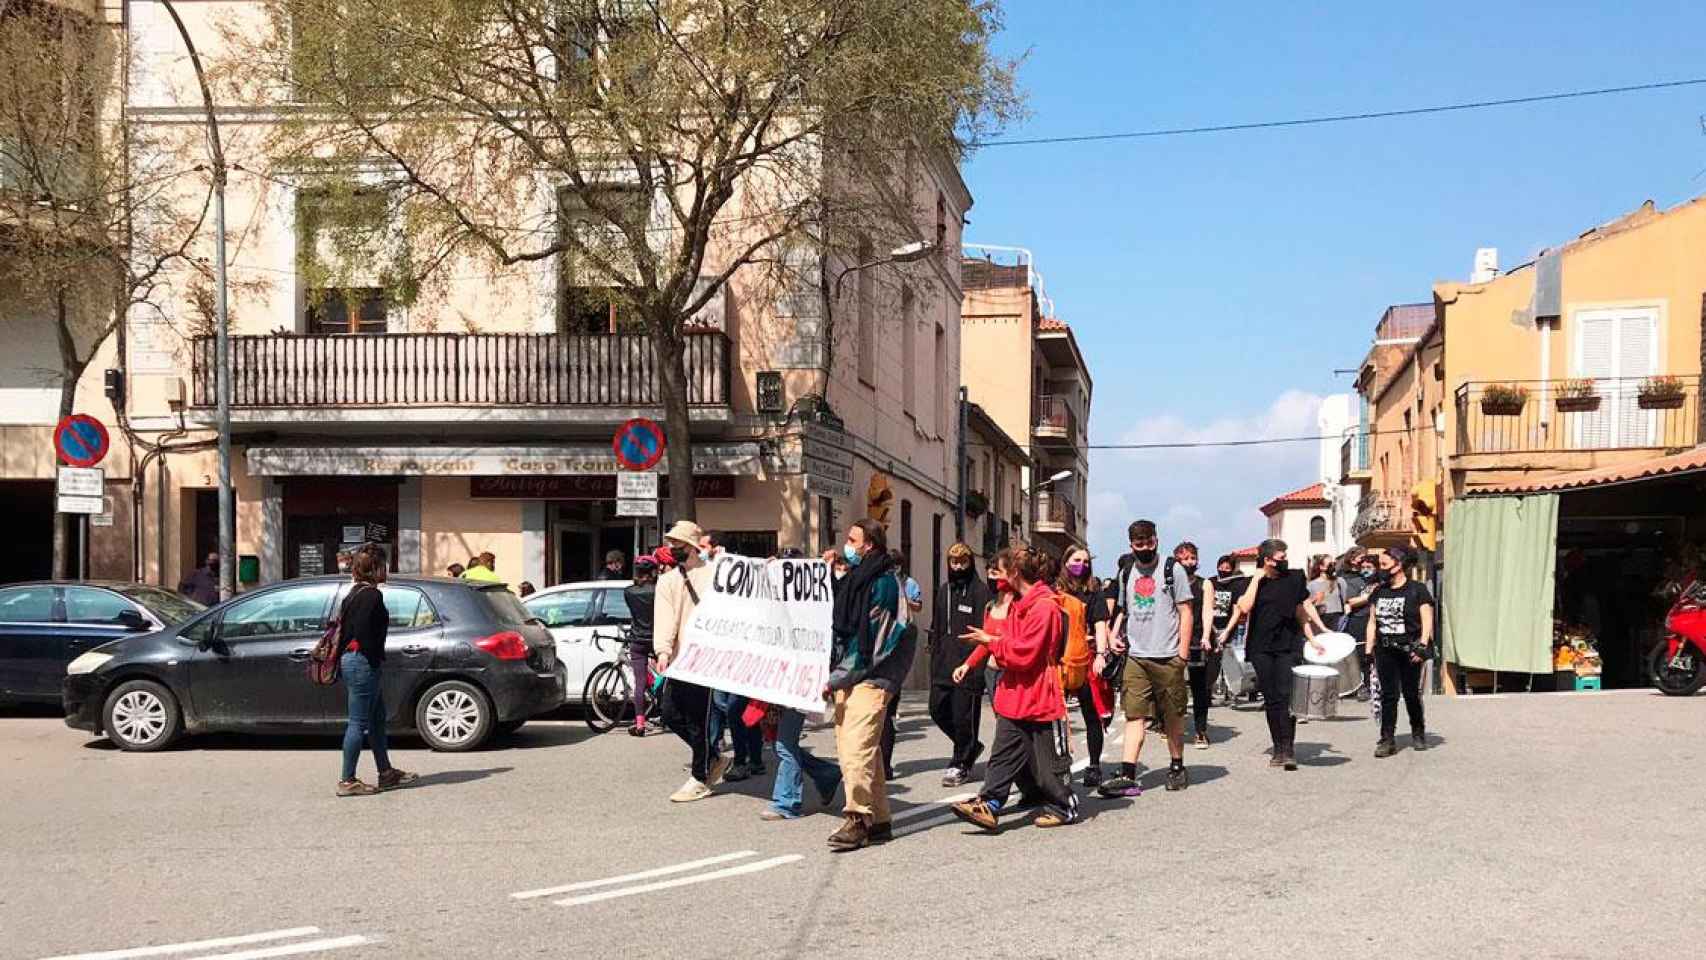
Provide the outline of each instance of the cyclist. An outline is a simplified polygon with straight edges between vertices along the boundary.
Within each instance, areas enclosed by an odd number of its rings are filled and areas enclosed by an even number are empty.
[[[624,598],[631,616],[631,641],[626,648],[633,674],[633,699],[635,715],[629,734],[640,738],[646,734],[646,712],[652,679],[651,662],[653,654],[653,624],[656,580],[658,573],[658,563],[653,555],[641,555],[634,560],[632,584],[624,589]]]

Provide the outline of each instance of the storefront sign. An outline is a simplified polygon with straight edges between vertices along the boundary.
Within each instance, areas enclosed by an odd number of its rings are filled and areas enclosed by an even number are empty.
[[[613,475],[572,475],[568,476],[533,477],[479,476],[470,478],[470,496],[475,499],[577,500],[618,500],[617,478]],[[735,498],[736,477],[724,475],[701,476],[694,477],[694,497],[699,500],[730,500]],[[669,494],[668,477],[663,477],[659,483],[657,496],[667,498]]]
[[[832,595],[828,565],[820,560],[764,560],[724,554],[713,569],[712,590],[703,596],[685,626],[679,649],[667,672],[667,676],[815,714],[824,712],[823,689],[829,673],[832,637]]]
[[[366,528],[362,525],[346,525],[341,528],[341,539],[347,543],[353,542],[360,543],[366,541]]]
[[[247,471],[253,476],[574,476],[592,474],[614,475],[623,471],[609,447],[588,446],[428,448],[253,447],[246,452]],[[757,476],[761,470],[759,444],[751,442],[694,444],[693,452],[695,474]],[[667,457],[656,466],[660,472],[667,470]]]
[[[310,576],[323,574],[326,570],[324,549],[322,544],[316,543],[303,543],[298,546],[298,557],[297,570],[299,576]]]
[[[621,498],[616,501],[615,517],[651,518],[657,516],[657,499],[639,499]]]
[[[623,499],[656,499],[658,495],[658,475],[654,473],[636,473],[630,472],[617,475],[616,479],[617,497]]]

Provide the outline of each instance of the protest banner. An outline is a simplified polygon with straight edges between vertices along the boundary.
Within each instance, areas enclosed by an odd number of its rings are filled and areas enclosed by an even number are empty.
[[[832,593],[829,567],[823,560],[764,560],[724,554],[714,564],[711,592],[704,594],[682,630],[680,647],[666,672],[668,677],[816,714],[824,712],[823,689],[829,672],[832,638]]]

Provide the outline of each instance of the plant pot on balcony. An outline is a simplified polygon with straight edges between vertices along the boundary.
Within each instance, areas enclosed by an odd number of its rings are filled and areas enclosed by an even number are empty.
[[[1491,416],[1517,416],[1521,414],[1526,406],[1527,399],[1485,398],[1481,400],[1481,409],[1484,415]]]
[[[1591,412],[1599,409],[1602,403],[1602,398],[1596,395],[1566,397],[1562,396],[1555,398],[1556,409],[1561,412]]]
[[[1639,408],[1648,410],[1667,409],[1677,409],[1683,407],[1685,396],[1679,393],[1668,393],[1664,394],[1638,394],[1637,401]]]
[[[988,508],[988,502],[985,495],[976,491],[968,491],[965,495],[965,508],[968,517],[975,519],[983,515]]]

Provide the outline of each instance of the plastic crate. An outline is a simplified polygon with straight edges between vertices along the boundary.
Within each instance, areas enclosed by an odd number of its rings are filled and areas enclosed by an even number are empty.
[[[1579,691],[1584,690],[1602,690],[1601,676],[1583,676],[1577,675],[1575,683],[1575,689]]]

